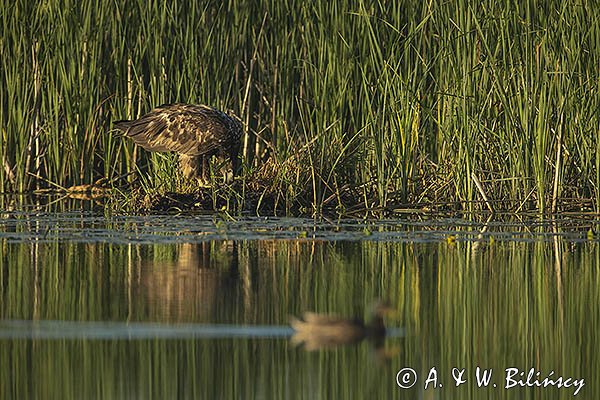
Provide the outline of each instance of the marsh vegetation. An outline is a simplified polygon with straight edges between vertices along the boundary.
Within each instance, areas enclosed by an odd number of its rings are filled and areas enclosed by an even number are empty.
[[[160,197],[167,193],[196,193],[196,189],[176,174],[176,157],[145,152],[113,136],[111,120],[134,118],[165,102],[203,103],[234,111],[244,122],[247,133],[243,145],[244,178],[235,186],[217,185],[194,203],[236,211],[255,208],[268,198],[272,209],[317,212],[329,208],[344,212],[349,210],[447,206],[458,210],[553,211],[570,209],[598,211],[600,196],[600,121],[598,83],[600,58],[600,9],[588,1],[508,2],[377,2],[361,0],[350,6],[336,2],[249,1],[165,2],[155,1],[103,2],[47,1],[14,1],[2,3],[0,50],[0,190],[10,193],[90,184],[117,189],[117,207],[134,208],[142,199]]]

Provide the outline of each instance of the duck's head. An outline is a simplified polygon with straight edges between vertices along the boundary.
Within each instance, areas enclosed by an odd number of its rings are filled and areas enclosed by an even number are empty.
[[[370,334],[376,336],[384,336],[385,332],[384,317],[392,315],[397,311],[393,308],[388,300],[379,300],[374,302],[370,309],[370,317],[367,323],[367,327],[370,331]]]

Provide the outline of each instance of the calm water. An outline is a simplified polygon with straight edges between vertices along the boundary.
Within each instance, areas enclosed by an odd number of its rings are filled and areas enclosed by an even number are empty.
[[[474,222],[439,217],[403,218],[378,222],[261,218],[250,218],[233,221],[213,216],[111,216],[87,211],[47,212],[33,210],[0,212],[0,399],[46,398],[75,399],[91,398],[298,399],[475,398],[572,398],[577,387],[504,387],[521,379],[533,368],[531,382],[541,382],[545,377],[585,380],[576,398],[600,399],[600,315],[599,240],[587,231],[599,232],[598,220],[568,216],[555,221],[506,219]],[[363,318],[377,298],[389,298],[395,311],[385,319],[390,334],[381,347],[368,340],[356,345],[309,352],[290,343],[289,317],[311,311]],[[475,368],[493,370],[489,384],[478,387]],[[406,377],[414,371],[418,382],[407,390],[398,386]],[[463,384],[457,387],[458,369],[464,369]],[[506,379],[511,367],[518,369],[511,382]]]

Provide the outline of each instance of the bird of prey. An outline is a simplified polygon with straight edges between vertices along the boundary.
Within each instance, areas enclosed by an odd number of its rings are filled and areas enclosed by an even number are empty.
[[[242,126],[238,119],[210,106],[177,103],[162,105],[135,120],[123,120],[114,122],[114,126],[126,136],[145,149],[150,151],[178,153],[182,174],[188,178],[195,178],[205,187],[209,181],[209,160],[211,156],[227,157],[231,160],[233,176],[239,175],[241,166],[239,156],[240,143],[243,131]]]

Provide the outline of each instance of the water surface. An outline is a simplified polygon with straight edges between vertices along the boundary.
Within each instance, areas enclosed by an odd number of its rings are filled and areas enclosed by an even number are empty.
[[[505,369],[515,367],[526,374],[532,367],[541,381],[549,374],[586,380],[578,398],[600,398],[598,335],[600,314],[598,220],[581,216],[565,216],[557,220],[475,218],[471,220],[432,216],[406,217],[376,222],[352,220],[340,221],[275,218],[243,218],[235,220],[217,216],[183,215],[118,216],[90,211],[23,211],[3,211],[0,223],[0,398],[309,398],[572,398],[575,388],[505,388]],[[357,345],[310,352],[290,344],[289,317],[308,310],[362,318],[377,298],[389,298],[396,312],[385,319],[391,334],[380,348],[366,340]],[[420,380],[408,390],[396,384],[398,370],[412,368]],[[493,369],[492,383],[485,387],[477,387],[475,368]],[[441,387],[424,389],[424,383],[434,367]],[[452,368],[465,369],[466,382],[456,388]]]

